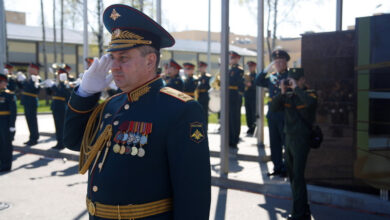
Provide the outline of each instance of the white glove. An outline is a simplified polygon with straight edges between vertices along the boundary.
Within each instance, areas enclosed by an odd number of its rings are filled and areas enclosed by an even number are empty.
[[[36,83],[37,82],[39,82],[40,76],[36,75],[31,75],[31,77],[32,81]]]
[[[9,72],[7,68],[4,68],[4,74],[7,75],[9,74]]]
[[[26,80],[26,76],[21,72],[18,72],[17,75],[17,81],[22,82],[22,81]]]
[[[54,84],[53,80],[49,79],[47,79],[41,83],[39,84],[45,87],[46,88],[51,88]]]
[[[16,128],[15,130],[15,127],[10,127],[9,130],[11,132],[15,132]]]
[[[61,73],[59,76],[59,80],[62,82],[66,81],[67,79],[67,74],[65,73]]]
[[[113,80],[109,85],[109,88],[113,90],[117,90],[118,88]]]
[[[83,75],[82,81],[81,81],[79,89],[79,92],[81,96],[86,96],[94,94],[100,92],[108,86],[112,80],[113,79],[112,74],[108,74],[112,64],[112,60],[109,54],[105,54],[107,55],[102,56],[100,60],[96,58],[94,58],[94,62],[93,63],[90,67]]]
[[[268,73],[268,72],[272,67],[274,63],[274,61],[272,61],[263,71],[263,73]]]

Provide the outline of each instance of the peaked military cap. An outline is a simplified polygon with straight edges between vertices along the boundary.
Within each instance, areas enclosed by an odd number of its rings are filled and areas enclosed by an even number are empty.
[[[30,62],[29,67],[34,68],[38,70],[39,70],[40,66],[38,63],[31,63]]]
[[[8,81],[8,79],[6,75],[2,73],[0,73],[0,81]]]
[[[292,78],[296,80],[298,80],[302,77],[304,76],[304,72],[303,68],[290,68],[288,72],[288,77]]]
[[[65,64],[64,67],[65,71],[70,72],[71,68],[72,69],[69,65]]]
[[[258,64],[256,62],[252,61],[248,61],[247,64],[249,66],[255,66]]]
[[[183,68],[174,60],[172,58],[169,63],[169,66],[175,67],[175,68],[180,70],[181,69]]]
[[[200,61],[198,65],[200,66],[198,67],[208,66],[208,64],[206,62],[202,61]]]
[[[237,53],[238,52],[233,51],[229,51],[229,55],[233,58],[239,58],[242,56]]]
[[[161,26],[145,14],[136,9],[126,5],[120,4],[115,4],[106,8],[103,14],[103,21],[106,28],[112,35],[107,52],[126,50],[145,45],[151,46],[157,49],[173,46],[175,42],[174,38]]]
[[[14,66],[12,64],[8,63],[7,63],[3,66],[8,69],[12,69]]]
[[[290,59],[290,57],[288,53],[284,50],[280,49],[277,49],[273,51],[271,55],[272,60],[279,59],[283,59],[283,58],[287,60],[285,61],[289,61]]]
[[[64,73],[68,73],[68,72],[65,68],[61,68],[58,70],[58,74]]]
[[[187,63],[183,63],[183,66],[186,68],[192,69],[196,66],[195,65],[189,62],[185,62]]]

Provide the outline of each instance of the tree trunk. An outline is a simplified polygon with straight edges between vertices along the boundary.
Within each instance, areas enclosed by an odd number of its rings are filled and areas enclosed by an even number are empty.
[[[270,27],[271,13],[271,0],[267,0],[268,8],[267,25],[267,45],[268,53],[269,57],[268,57],[270,62],[272,62],[272,56],[271,58],[272,50],[270,41],[271,33]]]
[[[64,63],[64,18],[63,20],[64,14],[64,0],[61,0],[61,63]]]
[[[57,63],[57,58],[56,43],[57,43],[56,36],[56,19],[55,14],[56,16],[56,0],[53,0],[53,34],[54,38],[53,47],[54,59],[54,63]]]
[[[41,6],[41,10],[42,28],[42,33],[43,37],[42,46],[42,50],[44,62],[44,75],[45,79],[48,79],[47,62],[46,44],[45,27],[44,17],[44,13],[43,0],[40,1]],[[49,103],[49,100],[47,95],[46,97],[46,105],[50,104]]]
[[[4,26],[4,32],[5,40],[4,38],[5,42],[5,63],[8,63],[9,55],[9,50],[7,36],[7,20],[5,15],[4,17],[4,21],[5,19]]]
[[[103,5],[103,4],[102,0],[98,0],[97,5],[97,9],[98,27],[98,31],[97,36],[99,51],[99,57],[103,56],[103,26],[101,16]]]
[[[274,22],[273,26],[273,30],[272,45],[272,49],[275,49],[276,34],[277,28],[277,16],[278,8],[277,10],[278,4],[278,0],[275,0],[274,5],[274,18],[273,22]]]

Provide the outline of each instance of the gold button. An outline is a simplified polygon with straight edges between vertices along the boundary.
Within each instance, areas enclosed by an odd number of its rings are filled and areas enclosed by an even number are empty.
[[[128,110],[130,106],[128,105],[130,104],[126,104],[124,107],[125,110]]]
[[[92,190],[95,192],[99,191],[98,190],[98,187],[97,186],[93,186]]]
[[[99,169],[102,169],[103,164],[101,163],[99,163],[98,166]]]
[[[87,208],[90,215],[94,216],[95,214],[95,210],[96,212],[95,206],[91,201],[87,201]]]
[[[114,121],[113,123],[116,127],[119,123],[119,121]]]

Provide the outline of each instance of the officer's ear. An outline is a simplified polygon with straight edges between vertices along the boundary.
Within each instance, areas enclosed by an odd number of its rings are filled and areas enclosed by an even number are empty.
[[[155,53],[150,53],[146,55],[146,64],[148,69],[153,70],[156,68],[156,63],[157,57]]]

